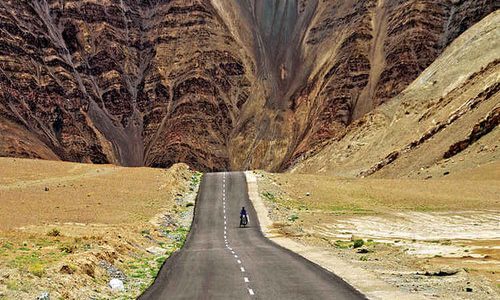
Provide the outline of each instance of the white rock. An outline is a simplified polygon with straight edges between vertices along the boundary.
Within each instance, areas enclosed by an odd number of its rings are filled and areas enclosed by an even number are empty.
[[[44,292],[42,293],[35,299],[40,300],[50,300],[50,296],[48,292]]]
[[[159,247],[155,247],[153,246],[148,248],[147,247],[146,251],[152,254],[157,255],[162,255],[166,253],[166,249],[161,248]]]
[[[123,282],[120,279],[114,278],[110,280],[109,284],[110,288],[114,291],[123,291],[125,290]]]

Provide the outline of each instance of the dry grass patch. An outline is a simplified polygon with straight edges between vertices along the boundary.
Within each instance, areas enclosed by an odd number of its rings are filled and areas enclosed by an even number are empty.
[[[4,158],[0,158],[0,264],[0,294],[10,299],[34,299],[43,291],[48,291],[52,298],[75,299],[133,299],[153,281],[161,265],[170,254],[181,248],[187,235],[192,217],[193,205],[201,174],[190,171],[186,165],[176,165],[169,169],[126,168],[109,165],[92,165],[62,162]],[[110,278],[118,278],[124,281],[126,290],[122,292],[112,292],[108,285]]]

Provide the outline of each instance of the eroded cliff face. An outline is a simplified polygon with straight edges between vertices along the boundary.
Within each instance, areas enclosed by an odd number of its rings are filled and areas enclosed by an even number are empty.
[[[399,93],[431,63],[456,36],[497,8],[493,0],[465,1],[386,0],[342,1],[299,0],[289,1],[243,0],[173,0],[169,1],[97,0],[14,0],[0,2],[0,154],[4,155],[101,163],[110,162],[124,165],[165,167],[177,162],[185,162],[200,170],[262,168],[276,171],[288,166],[305,152],[320,148],[323,142],[343,134],[346,125]]]
[[[43,0],[23,1],[4,1],[0,4],[1,26],[0,66],[1,72],[1,116],[35,134],[38,143],[7,150],[9,155],[48,157],[35,149],[49,147],[60,159],[100,163],[110,162],[133,166],[168,166],[175,162],[184,161],[199,169],[209,170],[229,168],[226,143],[243,104],[250,90],[250,82],[238,51],[239,47],[208,1],[47,1]],[[28,134],[19,134],[21,139]]]
[[[393,1],[389,0],[369,1],[282,1],[298,10],[290,29],[299,24],[300,30],[284,30],[281,34],[293,33],[293,38],[274,37],[278,41],[284,41],[285,47],[281,48],[273,44],[269,51],[279,54],[273,59],[274,65],[257,61],[257,65],[264,64],[275,69],[260,77],[266,84],[267,94],[258,96],[268,97],[266,101],[251,101],[252,108],[242,113],[242,125],[234,135],[237,142],[231,145],[233,165],[243,162],[242,168],[267,168],[281,170],[292,164],[305,153],[322,148],[324,142],[343,136],[347,125],[397,95],[437,58],[451,41],[468,28],[497,8],[494,1]],[[285,21],[275,21],[276,16],[288,17],[286,9],[275,9],[272,14],[260,14],[259,5],[267,1],[239,1],[244,8],[239,15],[251,15],[244,20],[249,24],[267,23],[262,21],[248,22],[247,19],[271,18],[273,24],[290,24]],[[252,44],[253,53],[262,53],[261,47]],[[232,26],[234,32],[245,25],[237,24]],[[259,41],[266,38],[245,38],[242,40]],[[278,97],[273,91],[276,86],[280,89]],[[282,76],[272,76],[267,74],[278,74]],[[256,60],[261,56],[254,54]],[[282,49],[288,50],[284,55]]]
[[[454,40],[439,57],[414,80],[402,93],[350,124],[346,134],[330,143],[320,151],[293,166],[290,171],[347,177],[410,178],[429,179],[462,172],[465,174],[478,167],[493,168],[500,154],[500,54],[497,50],[500,46],[500,11],[496,11],[485,18]]]

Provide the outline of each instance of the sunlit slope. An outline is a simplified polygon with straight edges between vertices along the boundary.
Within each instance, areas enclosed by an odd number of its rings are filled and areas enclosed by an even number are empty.
[[[448,47],[442,55],[418,77],[405,91],[388,103],[380,107],[354,123],[349,127],[346,135],[336,140],[332,140],[328,146],[316,154],[309,153],[309,159],[305,155],[291,171],[293,172],[317,173],[346,176],[405,177],[418,177],[427,178],[446,175],[459,170],[473,168],[499,159],[500,143],[500,132],[498,125],[500,118],[500,96],[498,92],[500,85],[500,12],[496,11],[464,33]]]

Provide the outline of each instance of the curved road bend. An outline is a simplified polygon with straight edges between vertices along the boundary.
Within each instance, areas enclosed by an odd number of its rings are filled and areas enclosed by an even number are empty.
[[[170,299],[332,299],[365,299],[365,297],[335,275],[297,255],[276,245],[262,235],[254,209],[248,198],[245,175],[240,172],[206,174],[202,180],[195,211],[195,216],[190,233],[183,248],[167,260],[154,283],[139,299],[143,300]],[[244,205],[249,214],[249,227],[239,229],[239,211]]]

